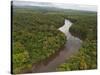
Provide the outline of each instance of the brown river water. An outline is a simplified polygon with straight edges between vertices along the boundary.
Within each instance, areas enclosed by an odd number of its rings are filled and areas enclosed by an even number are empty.
[[[66,42],[64,46],[65,47],[63,47],[57,52],[51,56],[47,59],[40,62],[34,65],[33,65],[31,73],[35,73],[48,72],[56,72],[57,70],[56,69],[58,66],[66,61],[68,61],[66,60],[70,58],[70,56],[71,56],[76,53],[77,53],[80,47],[81,47],[82,41],[83,40],[81,40],[77,37],[72,36],[70,32],[69,31],[70,26],[71,28],[72,23],[68,20],[65,19],[65,24],[61,27],[58,29],[65,34],[67,38]]]

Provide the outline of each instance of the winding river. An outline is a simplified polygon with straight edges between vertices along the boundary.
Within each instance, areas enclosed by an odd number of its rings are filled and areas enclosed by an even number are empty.
[[[55,72],[57,67],[61,64],[65,62],[66,60],[67,59],[71,56],[78,51],[81,46],[82,41],[78,38],[71,35],[70,31],[69,33],[69,29],[72,25],[72,22],[68,21],[70,20],[65,19],[65,24],[61,27],[57,30],[59,30],[65,34],[67,38],[65,46],[58,51],[58,52],[51,56],[50,57],[50,58],[44,61],[37,63],[39,64],[34,65],[32,69],[32,73],[47,72]]]

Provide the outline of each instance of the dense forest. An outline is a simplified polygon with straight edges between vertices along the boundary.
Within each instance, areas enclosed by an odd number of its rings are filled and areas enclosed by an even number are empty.
[[[74,55],[67,60],[66,61],[65,63],[60,65],[57,69],[58,71],[62,71],[77,70],[84,70],[89,69],[87,70],[92,69],[96,69],[97,67],[97,18],[96,14],[86,14],[82,15],[77,15],[77,17],[72,18],[76,20],[70,29],[70,31],[74,36],[78,36],[81,40],[82,38],[83,43],[82,46],[77,54]]]
[[[58,50],[64,45],[66,38],[64,34],[57,29],[63,24],[63,20],[65,18],[60,18],[60,16],[55,15],[51,15],[39,13],[38,12],[34,13],[35,12],[30,13],[29,11],[24,12],[24,13],[20,11],[17,12],[13,12],[13,35],[12,33],[13,37],[13,72],[16,73],[20,73],[23,69],[27,68],[31,68],[32,66],[32,64],[39,62],[42,60],[46,59],[47,58],[52,54],[56,52]],[[55,19],[58,18],[60,19]],[[62,21],[60,21],[61,19]]]
[[[66,41],[67,40],[65,35],[57,29],[60,27],[64,24],[64,19],[68,19],[72,21],[70,22],[73,22],[72,28],[71,26],[70,31],[72,34],[73,35],[79,37],[83,42],[82,46],[77,54],[74,55],[67,60],[65,61],[67,62],[63,63],[57,67],[57,71],[77,70],[90,69],[96,69],[97,67],[97,48],[96,50],[97,41],[96,37],[97,35],[96,30],[97,24],[96,20],[97,22],[96,12],[79,11],[73,10],[65,10],[53,8],[54,9],[46,8],[41,10],[41,8],[39,7],[33,7],[35,8],[29,7],[25,8],[19,7],[21,8],[13,7],[12,20],[12,59],[12,63],[13,73],[21,73],[26,69],[32,70],[31,69],[33,64],[40,62],[52,55],[62,47],[63,47]],[[54,10],[55,9],[57,10]]]

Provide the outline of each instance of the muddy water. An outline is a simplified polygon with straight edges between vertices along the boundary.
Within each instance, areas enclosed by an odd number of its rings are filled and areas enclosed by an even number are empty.
[[[82,41],[78,38],[71,35],[70,31],[69,33],[69,28],[71,27],[72,23],[68,20],[65,19],[65,24],[61,27],[58,29],[65,34],[67,38],[65,46],[59,50],[59,51],[54,54],[55,55],[49,56],[51,57],[47,59],[34,65],[32,69],[32,73],[47,72],[55,72],[57,67],[58,66],[66,61],[66,59],[67,59],[71,56],[78,51],[81,46]]]

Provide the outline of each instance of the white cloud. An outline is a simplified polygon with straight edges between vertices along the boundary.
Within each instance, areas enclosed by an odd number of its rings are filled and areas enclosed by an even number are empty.
[[[18,5],[21,6],[25,5],[38,6],[51,7],[56,7],[66,9],[71,9],[78,10],[82,10],[93,11],[97,11],[97,7],[93,5],[88,5],[78,4],[74,4],[62,3],[48,2],[40,2],[26,1],[14,1],[14,5]]]

